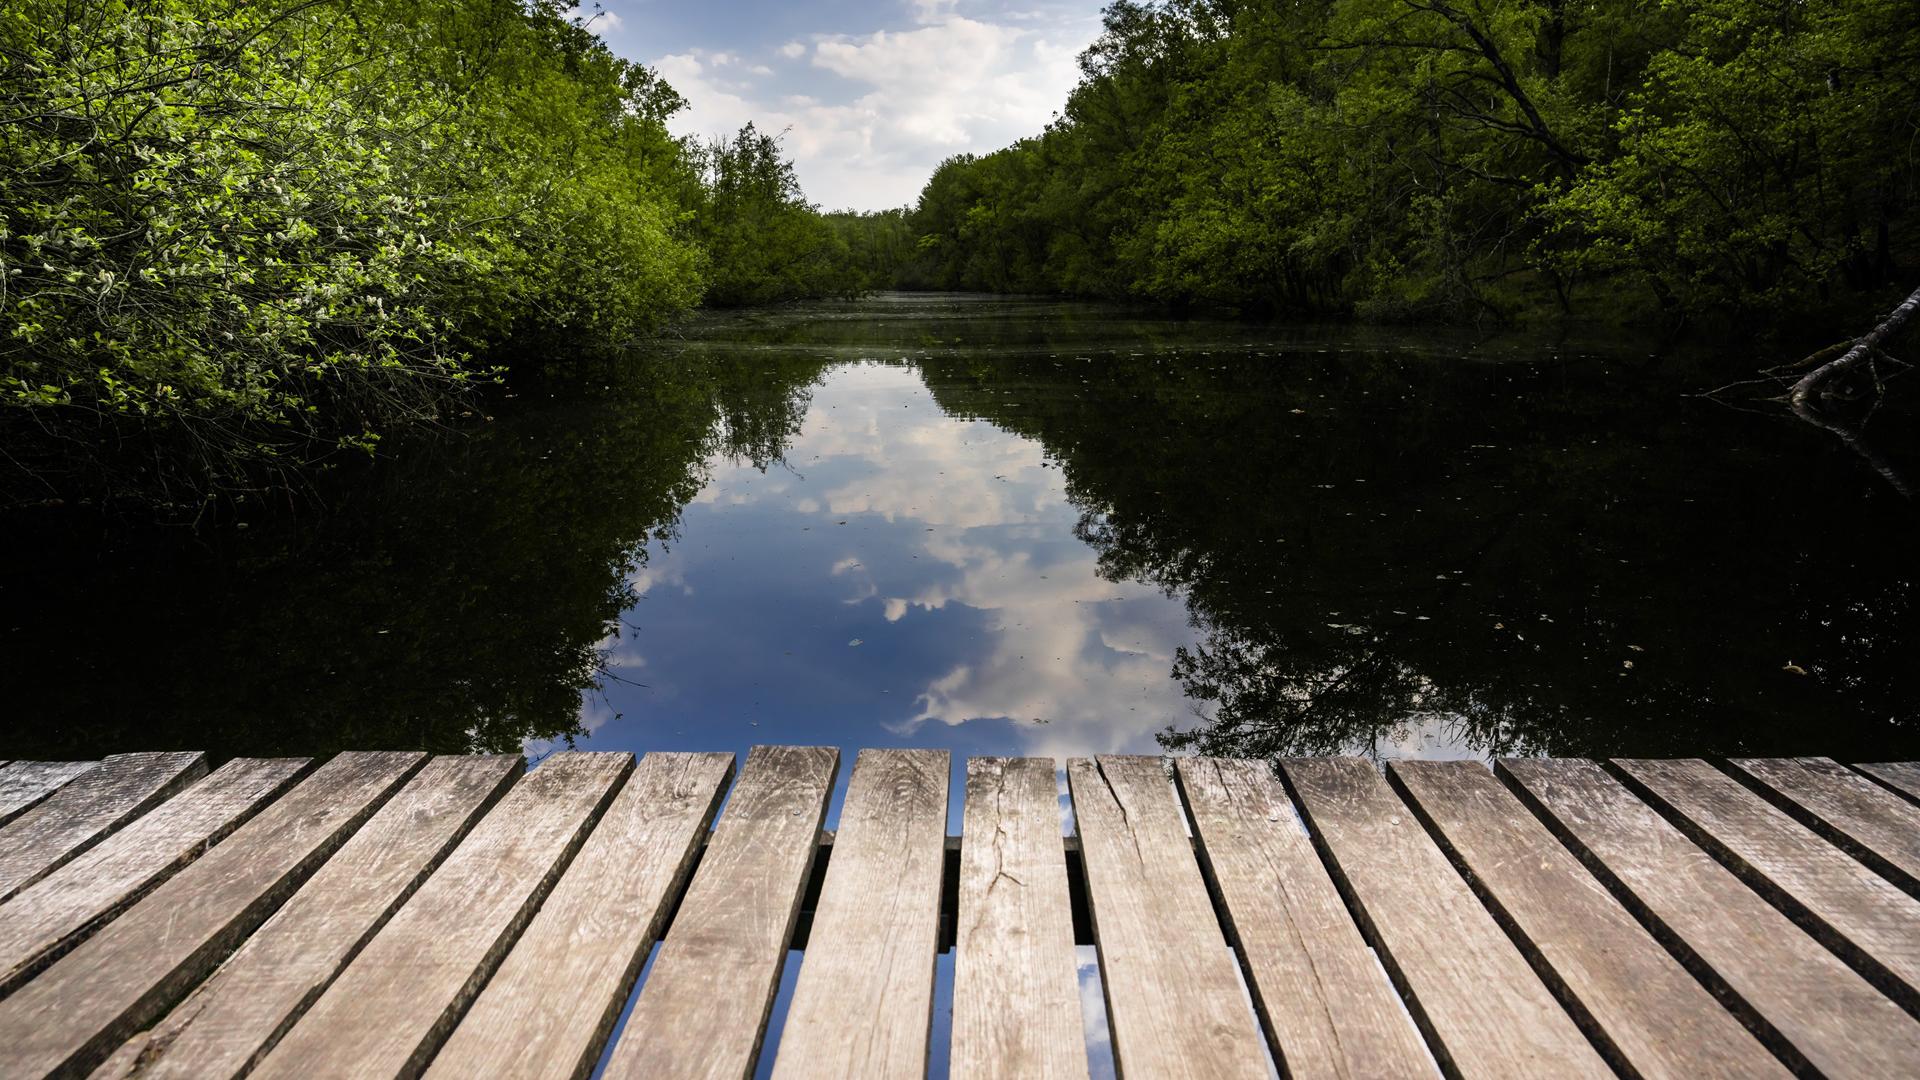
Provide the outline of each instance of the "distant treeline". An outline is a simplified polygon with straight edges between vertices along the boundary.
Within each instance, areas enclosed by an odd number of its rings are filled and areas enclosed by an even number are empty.
[[[386,432],[460,412],[465,388],[492,376],[503,357],[544,357],[645,336],[699,303],[748,303],[858,290],[836,231],[805,201],[775,138],[752,128],[713,143],[673,138],[664,123],[685,102],[650,70],[615,57],[560,0],[14,0],[0,9],[0,504],[123,494],[190,507],[217,491],[273,490],[333,454],[372,447]]]
[[[1916,188],[1920,133],[1920,7],[1911,0],[1309,0],[1279,4],[1238,0],[1119,0],[1105,9],[1105,32],[1081,57],[1082,79],[1046,132],[989,155],[950,158],[928,182],[907,222],[916,244],[900,284],[1218,304],[1250,311],[1341,311],[1372,318],[1511,316],[1535,310],[1778,323],[1813,310],[1871,303],[1920,268]]]

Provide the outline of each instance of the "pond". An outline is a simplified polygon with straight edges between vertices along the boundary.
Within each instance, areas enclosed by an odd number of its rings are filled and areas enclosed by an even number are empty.
[[[1920,664],[1915,664],[1914,509],[1823,431],[1687,397],[1730,366],[1710,354],[1516,335],[1185,320],[1052,301],[895,295],[709,318],[666,347],[517,381],[458,437],[424,440],[325,482],[290,506],[197,533],[17,514],[4,578],[10,756],[82,756],[164,745],[238,754],[401,746],[741,750],[756,742],[943,746],[960,753],[1156,752],[1161,746],[1248,755],[1356,753],[1386,756],[1824,754],[1861,759],[1920,756]]]

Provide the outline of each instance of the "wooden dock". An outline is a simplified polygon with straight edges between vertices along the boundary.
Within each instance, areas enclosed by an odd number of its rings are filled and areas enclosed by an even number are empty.
[[[1072,836],[1054,760],[980,757],[965,762],[961,835],[947,835],[951,759],[943,750],[862,750],[833,834],[823,830],[840,760],[833,748],[755,747],[735,777],[732,754],[557,752],[526,773],[518,757],[431,757],[411,752],[344,753],[324,763],[141,753],[81,764],[21,762],[0,766],[0,1077],[561,1077],[750,1077],[774,1025],[773,1077],[922,1077],[929,1063],[937,954],[952,950],[950,1075],[960,1078],[1086,1078],[1090,1072],[1075,946],[1096,946],[1114,1063],[1127,1078],[1402,1077],[1920,1077],[1920,763],[1844,766],[1825,759],[1439,762],[1289,761],[1099,757],[1066,764]],[[803,950],[789,1006],[771,1016],[791,948]]]

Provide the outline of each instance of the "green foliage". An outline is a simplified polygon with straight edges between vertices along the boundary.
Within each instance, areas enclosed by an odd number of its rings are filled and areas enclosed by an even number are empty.
[[[1794,304],[1810,291],[1873,288],[1895,276],[1896,254],[1912,256],[1915,102],[1920,99],[1920,14],[1901,0],[1841,0],[1788,4],[1709,0],[1679,8],[1685,17],[1676,45],[1655,55],[1615,123],[1619,152],[1579,176],[1548,203],[1547,212],[1561,233],[1580,241],[1565,246],[1560,260],[1578,269],[1625,270],[1646,278],[1669,303],[1692,310],[1721,307],[1753,311]]]
[[[846,240],[806,203],[774,140],[748,129],[708,147],[671,137],[663,122],[685,104],[653,71],[617,58],[557,0],[460,0],[427,6],[395,0],[338,0],[260,5],[224,0],[23,0],[0,11],[0,426],[10,451],[0,500],[124,494],[191,507],[214,493],[289,484],[342,450],[371,450],[386,432],[460,411],[463,394],[500,371],[485,356],[578,353],[643,337],[706,298],[725,305],[858,291],[866,277],[850,264]]]
[[[846,280],[853,292],[884,288],[925,289],[933,283],[924,274],[918,241],[907,210],[903,208],[871,212],[839,211],[822,215],[837,237]]]
[[[1081,57],[1082,79],[1047,132],[992,154],[951,158],[929,179],[910,220],[922,243],[921,274],[940,287],[1097,295],[1270,310],[1351,310],[1376,318],[1518,314],[1537,307],[1571,308],[1585,296],[1612,309],[1625,288],[1676,314],[1778,318],[1845,296],[1870,298],[1912,270],[1920,116],[1920,17],[1902,0],[1705,0],[1687,3],[1632,0],[1326,0],[1274,7],[1227,0],[1119,0],[1106,8],[1104,33]]]
[[[713,261],[707,301],[724,307],[857,292],[860,284],[850,275],[845,240],[805,200],[791,164],[781,156],[777,138],[760,132],[750,122],[731,138],[722,138],[699,151],[705,181],[697,218],[699,234]]]
[[[43,433],[39,476],[80,473],[77,486],[174,486],[184,498],[321,458],[333,447],[370,447],[394,423],[433,417],[487,368],[469,361],[472,349],[528,327],[566,327],[613,342],[645,331],[698,300],[698,248],[675,235],[678,212],[669,196],[687,169],[660,121],[679,101],[648,72],[616,59],[550,1],[474,0],[425,7],[391,0],[348,0],[273,7],[211,0],[22,0],[0,13],[0,327],[0,423]],[[96,452],[103,442],[130,442],[152,453]],[[153,462],[137,476],[105,474],[142,458]]]

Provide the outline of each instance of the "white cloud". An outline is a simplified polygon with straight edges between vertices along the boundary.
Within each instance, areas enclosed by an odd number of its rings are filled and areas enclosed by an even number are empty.
[[[678,588],[683,595],[692,595],[693,591],[692,586],[686,581],[683,570],[677,567],[657,568],[652,565],[645,565],[628,576],[628,587],[634,597],[643,597],[659,586],[668,585]]]
[[[1152,735],[1185,711],[1180,689],[1168,676],[1174,649],[1189,638],[1181,611],[1169,608],[1154,589],[1134,583],[1112,583],[1098,577],[1094,555],[1084,550],[1047,563],[1024,551],[934,540],[923,551],[960,569],[959,581],[887,601],[886,616],[912,619],[913,610],[938,610],[952,603],[987,614],[994,632],[988,652],[931,680],[915,701],[916,714],[902,726],[908,730],[930,721],[958,725],[983,719],[1008,719],[1020,726],[1029,753],[1052,757],[1153,749]]]
[[[815,85],[781,87],[771,95],[726,77],[722,69],[751,71],[737,55],[691,50],[659,58],[653,63],[692,106],[673,120],[676,133],[710,137],[752,121],[764,131],[788,130],[784,145],[810,199],[829,208],[876,209],[910,204],[938,162],[958,152],[985,153],[1042,130],[1061,106],[1078,75],[1074,57],[1098,29],[1092,18],[1017,25],[954,16],[949,3],[914,4],[918,27],[815,37],[811,46],[795,39],[777,48],[780,56],[793,61],[810,54]]]

